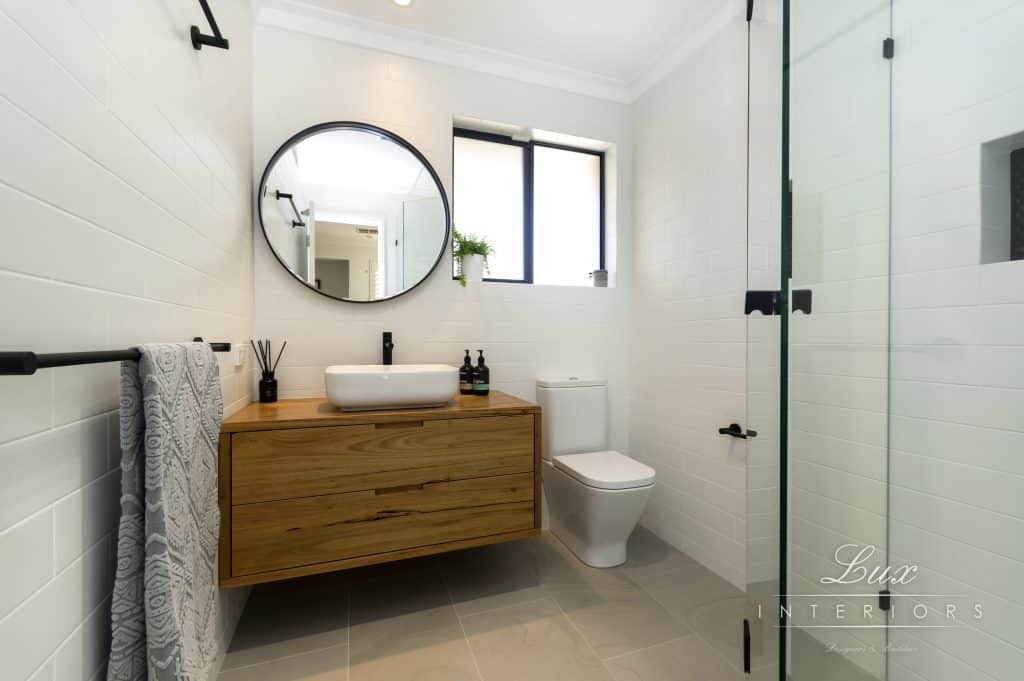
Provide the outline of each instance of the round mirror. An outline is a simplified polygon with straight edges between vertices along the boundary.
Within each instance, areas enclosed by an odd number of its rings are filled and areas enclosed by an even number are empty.
[[[266,240],[280,263],[300,282],[323,295],[349,302],[374,302],[394,298],[416,287],[434,270],[446,248],[450,226],[449,204],[437,173],[420,152],[402,138],[386,130],[364,123],[336,122],[315,126],[293,136],[273,155],[261,179],[258,206],[259,217]]]

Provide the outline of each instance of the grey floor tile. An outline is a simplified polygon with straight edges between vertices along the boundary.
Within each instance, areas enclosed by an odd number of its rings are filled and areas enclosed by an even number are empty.
[[[588,576],[582,585],[565,585],[552,589],[552,594],[563,611],[585,638],[597,655],[603,659],[644,648],[680,637],[690,629],[681,621],[673,617],[641,588],[618,573],[599,572]]]
[[[305,578],[254,587],[224,661],[223,669],[227,670],[347,643],[348,605],[347,585],[339,579]]]
[[[350,583],[350,621],[353,626],[370,622],[374,622],[409,614],[423,613],[438,608],[446,608],[454,619],[454,614],[446,585],[439,570],[432,568],[427,570],[399,571]]]
[[[749,603],[746,598],[721,600],[695,609],[691,615],[691,624],[694,630],[725,657],[737,670],[741,668],[743,656],[743,619],[749,620],[751,627],[751,658],[752,668],[759,668],[768,665],[775,665],[778,660],[778,631],[775,627],[777,620],[758,619],[756,606]]]
[[[642,588],[675,617],[693,627],[692,615],[697,609],[716,602],[744,597],[744,593],[699,563],[695,563],[691,566],[642,582]]]
[[[626,563],[616,569],[637,583],[641,584],[652,579],[683,570],[692,569],[697,563],[691,558],[670,545],[645,528],[637,526],[628,542]]]
[[[522,541],[518,541],[445,554],[439,564],[457,613],[462,616],[510,605],[540,599],[546,594],[542,580],[529,557],[527,545]]]
[[[609,660],[605,663],[616,681],[776,681],[767,670],[760,670],[754,675],[748,676],[730,666],[710,645],[694,634]]]
[[[612,681],[607,671],[583,638],[561,611],[553,599],[546,598],[542,600],[514,605],[462,618],[471,648],[478,663],[484,681]]]
[[[437,573],[439,567],[440,555],[426,556],[385,563],[371,565],[335,573],[340,578],[351,584],[356,585],[391,578],[399,578],[413,575]]]
[[[820,681],[824,679],[831,681],[875,681],[877,677],[869,673],[840,654],[828,651],[825,643],[816,639],[804,631],[797,629],[792,630],[790,676],[791,681]]]
[[[550,532],[545,532],[541,536],[526,542],[528,557],[541,583],[545,588],[567,584],[577,584],[582,583],[585,574],[595,570],[584,565],[557,539]]]
[[[352,584],[351,600],[350,653],[350,678],[355,681],[479,681],[476,666],[440,573],[430,569],[386,574]]]
[[[551,534],[515,542],[257,587],[244,614],[221,674],[224,681],[518,681],[605,681],[630,679],[687,681],[692,678],[732,681],[740,666],[740,634],[747,601],[738,589],[642,528],[630,540],[629,559],[624,566],[604,570],[587,567]],[[774,627],[768,634],[754,628],[755,680],[774,681]]]
[[[480,681],[476,665],[467,643],[460,631],[457,637],[446,631],[430,630],[417,634],[407,631],[400,633],[408,639],[399,646],[381,645],[369,648],[353,646],[349,679],[353,681]]]
[[[286,657],[255,665],[224,671],[218,676],[218,681],[348,681],[348,651],[346,646],[336,646],[309,653]]]

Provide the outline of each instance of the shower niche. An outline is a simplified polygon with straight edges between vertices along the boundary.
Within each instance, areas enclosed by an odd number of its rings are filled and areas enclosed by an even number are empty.
[[[1018,260],[1024,260],[1024,132],[984,143],[981,148],[981,210],[980,249],[981,263],[986,264]]]

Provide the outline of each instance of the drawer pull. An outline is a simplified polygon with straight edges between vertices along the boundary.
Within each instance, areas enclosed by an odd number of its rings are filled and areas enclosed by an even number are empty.
[[[411,491],[421,491],[425,489],[425,483],[418,484],[415,484],[391,487],[385,488],[375,489],[373,493],[377,496]]]
[[[421,428],[425,425],[423,421],[411,421],[407,422],[401,422],[379,423],[373,425],[376,430],[390,429]]]

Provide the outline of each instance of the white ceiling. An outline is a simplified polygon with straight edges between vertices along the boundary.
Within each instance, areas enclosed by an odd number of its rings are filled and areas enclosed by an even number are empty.
[[[398,7],[390,0],[254,0],[260,23],[299,30],[434,61],[450,63],[621,101],[629,101],[678,64],[705,32],[742,11],[744,0],[413,0],[412,7]]]

